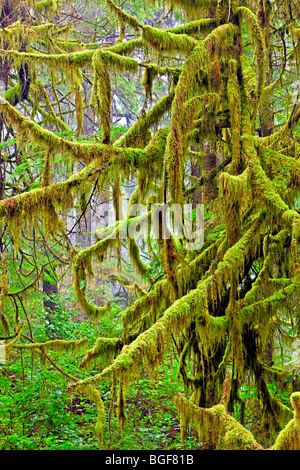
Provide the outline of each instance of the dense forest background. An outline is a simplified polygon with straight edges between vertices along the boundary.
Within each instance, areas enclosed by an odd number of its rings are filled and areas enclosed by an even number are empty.
[[[300,6],[296,0],[188,0],[144,1],[0,0],[0,446],[1,450],[190,449],[253,449],[300,450],[300,269],[299,265],[300,219],[300,76]],[[177,208],[199,243],[191,246],[187,225],[179,238],[176,217],[166,217],[165,207]],[[154,230],[150,223],[153,206],[161,210]]]

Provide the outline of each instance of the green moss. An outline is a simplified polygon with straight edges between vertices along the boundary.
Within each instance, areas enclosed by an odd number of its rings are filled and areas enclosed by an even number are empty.
[[[38,12],[51,12],[55,13],[56,12],[58,7],[57,2],[57,0],[41,0],[37,2],[35,2],[34,7],[37,13]]]
[[[300,29],[299,27],[295,27],[295,26],[294,22],[292,22],[289,27],[290,31],[292,35],[295,40],[299,40],[300,36]]]
[[[235,175],[241,166],[241,145],[240,138],[242,130],[241,125],[241,95],[239,83],[237,74],[238,72],[238,63],[234,60],[229,61],[228,93],[228,99],[231,118],[232,146],[233,149],[232,154],[232,171]]]
[[[135,17],[132,16],[127,13],[119,7],[111,0],[106,0],[106,2],[109,8],[112,12],[114,14],[116,14],[121,21],[127,24],[131,27],[136,30],[138,30],[142,27]]]
[[[218,5],[218,1],[216,0],[211,1],[207,0],[167,0],[166,2],[169,6],[174,8],[178,8],[186,14],[189,15],[193,15],[196,13],[203,13],[203,11],[211,11],[216,9]],[[150,0],[150,3],[160,3],[156,0]]]
[[[23,63],[24,61],[33,62],[34,60],[35,65],[40,64],[46,64],[54,73],[59,68],[68,76],[72,78],[72,74],[76,73],[76,68],[92,67],[92,61],[95,54],[101,57],[106,66],[113,71],[122,72],[126,71],[132,73],[137,72],[138,68],[138,62],[130,57],[124,57],[108,50],[96,50],[92,49],[81,51],[68,53],[54,54],[30,53],[24,52],[20,52],[13,50],[1,50],[1,54],[5,56],[10,57],[14,60],[16,64]]]
[[[92,93],[91,104],[95,111],[98,116],[100,117],[103,131],[102,138],[102,144],[110,144],[111,107],[111,88],[110,77],[105,62],[103,61],[101,53],[96,53],[93,58],[94,77],[94,81]]]
[[[97,421],[95,427],[95,433],[98,439],[100,449],[102,448],[103,438],[104,425],[106,420],[106,412],[103,401],[99,392],[97,389],[89,384],[85,384],[77,388],[77,391],[88,397],[95,405],[96,409],[98,413],[97,417]]]
[[[0,319],[2,327],[3,333],[4,331],[5,336],[10,336],[10,328],[8,320],[5,315],[3,309],[4,311],[5,300],[7,296],[8,292],[7,277],[6,269],[3,265],[3,263],[0,259],[0,265],[2,269],[1,278],[0,302]]]
[[[259,198],[264,200],[267,208],[272,208],[272,210],[274,215],[281,215],[287,224],[292,225],[294,221],[299,219],[299,215],[295,210],[290,210],[288,205],[284,202],[268,178],[262,167],[256,151],[253,147],[248,147],[244,149],[249,160],[250,174],[250,180],[253,191],[255,191]]]
[[[43,348],[51,350],[58,352],[70,351],[75,352],[86,346],[88,341],[89,340],[85,339],[81,340],[52,340],[41,343],[19,344],[13,346],[17,349],[30,350],[35,349],[39,349]]]
[[[21,83],[17,83],[14,87],[8,89],[5,93],[5,98],[10,104],[14,105],[20,96],[20,95],[22,92],[22,87]]]
[[[292,394],[290,399],[294,410],[294,417],[287,425],[279,434],[277,438],[275,443],[272,448],[274,450],[300,450],[300,434],[299,430],[300,422],[300,410],[299,406],[300,400],[300,396],[299,392],[297,392]]]
[[[142,37],[145,42],[149,44],[156,50],[159,52],[166,51],[172,52],[173,51],[180,51],[185,53],[189,53],[198,43],[187,35],[183,34],[175,34],[156,28],[149,26],[144,26],[142,32]]]
[[[254,69],[246,55],[242,54],[240,57],[240,61],[243,81],[243,84],[246,95],[250,102],[254,102],[255,104],[257,97],[257,85],[256,74]]]
[[[171,331],[176,334],[187,328],[199,317],[203,323],[203,318],[209,320],[209,328],[202,330],[206,332],[207,340],[214,326],[212,322],[215,322],[216,332],[227,323],[208,316],[208,299],[213,299],[215,295],[215,280],[217,280],[219,286],[225,284],[235,272],[239,272],[239,263],[243,263],[245,252],[249,252],[253,243],[253,235],[257,230],[257,225],[254,225],[237,245],[229,250],[223,260],[219,265],[213,276],[209,276],[199,283],[198,287],[173,303],[165,312],[163,316],[152,326],[144,332],[139,335],[137,339],[127,346],[123,348],[119,355],[99,376],[95,376],[94,380],[116,373],[133,375],[141,363],[144,357],[151,371],[157,364],[161,357],[161,353],[164,343],[167,339]],[[86,383],[90,383],[91,379],[87,379]],[[256,223],[261,223],[260,218]]]
[[[96,342],[93,348],[88,351],[80,364],[80,368],[88,368],[92,364],[96,364],[97,360],[101,360],[101,363],[105,363],[115,357],[118,352],[122,349],[122,342],[117,338],[97,338]]]
[[[85,294],[86,288],[86,269],[90,275],[92,274],[91,269],[91,258],[92,252],[83,250],[80,254],[75,257],[73,261],[73,285],[75,297],[77,301],[83,310],[90,319],[96,319],[104,315],[109,311],[111,306],[109,301],[103,306],[97,306],[88,301]],[[103,243],[100,245],[107,245],[105,249],[108,249],[108,246],[115,242],[114,239],[112,243],[109,239],[109,243]],[[100,243],[98,241],[97,247],[99,250],[98,256],[102,256],[103,249],[100,251],[99,247]],[[96,250],[95,246],[92,246],[94,253]]]
[[[184,428],[190,425],[194,426],[198,433],[199,441],[201,442],[208,438],[211,444],[218,449],[223,450],[264,450],[256,441],[252,434],[248,431],[232,417],[226,413],[225,407],[219,404],[211,408],[202,408],[195,405],[190,402],[178,392],[175,397],[175,404],[180,418],[182,430],[182,437],[185,438]]]
[[[252,118],[254,122],[258,108],[259,103],[262,97],[266,79],[266,54],[264,41],[263,34],[259,25],[257,16],[247,7],[239,7],[237,11],[238,15],[241,15],[242,18],[246,19],[251,37],[253,42],[253,45],[256,49],[257,59],[258,81],[257,88],[257,93],[254,113]]]
[[[197,20],[189,22],[181,26],[173,27],[166,30],[168,32],[175,34],[198,35],[206,33],[210,33],[217,25],[217,23],[215,19],[205,18],[203,19]]]
[[[125,42],[121,42],[117,43],[110,47],[110,51],[120,55],[130,55],[137,51],[145,49],[145,45],[141,37],[136,39],[128,40]]]
[[[157,67],[154,65],[150,65],[146,67],[146,68],[142,82],[142,86],[144,87],[145,91],[145,98],[147,103],[149,99],[152,99],[152,89],[153,81],[155,78],[157,74]]]
[[[242,214],[245,207],[249,202],[249,172],[248,167],[243,173],[237,176],[225,172],[220,175],[220,185],[224,199],[225,218],[229,245],[233,244],[237,241],[241,234]],[[237,171],[237,166],[234,166],[234,170]],[[239,153],[239,148],[235,150]],[[237,145],[239,145],[238,141]]]
[[[184,104],[195,92],[199,92],[199,88],[203,93],[208,90],[204,85],[208,78],[208,70],[209,58],[213,57],[217,54],[221,55],[230,45],[235,36],[236,30],[235,26],[231,24],[227,24],[218,27],[210,34],[194,49],[185,62],[184,67],[177,84],[175,96],[172,108],[172,115],[171,128],[167,144],[165,160],[165,164],[168,172],[168,182],[172,200],[178,203],[182,203],[183,197],[182,193],[183,185],[183,168],[185,155],[182,136],[183,134],[184,112]]]
[[[149,268],[142,260],[140,256],[140,249],[136,241],[130,238],[128,238],[128,250],[130,258],[130,260],[136,272],[142,276],[146,274]]]
[[[148,131],[152,126],[156,126],[164,116],[169,110],[172,104],[174,96],[174,90],[170,94],[163,98],[153,105],[151,109],[146,113],[141,116],[119,140],[115,142],[114,146],[119,147],[133,147],[131,146],[140,147],[138,146],[145,147],[149,143],[148,136]]]

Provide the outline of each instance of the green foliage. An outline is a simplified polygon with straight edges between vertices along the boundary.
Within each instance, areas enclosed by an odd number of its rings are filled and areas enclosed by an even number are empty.
[[[1,397],[0,440],[1,450],[59,450],[96,449],[95,439],[91,429],[94,424],[94,418],[95,414],[93,405],[86,400],[78,398],[71,400],[66,390],[64,381],[59,378],[57,374],[49,370],[41,370],[37,367],[34,375],[30,377],[30,366],[24,366],[24,372],[29,375],[24,378],[24,382],[15,379],[21,372],[18,368],[10,367],[9,372],[13,381],[1,379],[0,383]]]

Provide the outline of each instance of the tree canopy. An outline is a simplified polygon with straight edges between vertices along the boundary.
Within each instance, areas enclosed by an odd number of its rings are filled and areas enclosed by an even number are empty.
[[[1,265],[0,332],[8,362],[18,351],[29,351],[52,363],[50,351],[64,352],[81,350],[83,357],[77,363],[78,375],[59,369],[68,381],[69,392],[83,394],[95,403],[98,415],[95,431],[102,447],[105,416],[116,411],[121,428],[126,425],[126,392],[135,384],[144,368],[153,380],[166,355],[171,354],[185,392],[175,394],[183,445],[191,427],[196,427],[200,441],[214,448],[237,449],[264,449],[262,434],[271,436],[273,450],[300,449],[300,393],[299,362],[281,363],[274,351],[291,348],[299,339],[300,261],[300,196],[300,101],[299,96],[300,18],[298,2],[291,0],[173,0],[145,2],[97,0],[96,6],[69,0],[2,0],[0,23],[1,136],[0,151],[0,261]],[[116,256],[120,283],[126,257],[136,274],[134,300],[122,311],[122,329],[118,337],[99,337],[91,348],[85,339],[69,340],[54,337],[42,343],[33,339],[31,317],[25,310],[32,292],[46,279],[55,279],[55,270],[71,270],[74,295],[79,309],[90,321],[91,328],[111,311],[111,302],[93,297],[89,284],[102,263]],[[141,241],[138,229],[149,219],[152,206],[192,207],[195,237],[201,236],[203,227],[195,226],[198,206],[204,207],[204,241],[190,250],[188,235],[176,237],[176,223],[169,225],[166,237],[162,237],[163,222],[160,218],[158,239],[149,230]],[[85,239],[82,223],[91,207],[108,199],[112,201],[114,219],[93,231],[91,243],[76,244],[72,235],[75,227]],[[241,391],[250,379],[255,385],[259,397],[261,421],[257,436],[248,430]],[[99,385],[105,382],[111,386],[110,406],[104,403]],[[271,389],[273,384],[290,396],[290,404],[283,403]],[[145,206],[145,214],[133,213],[136,203]],[[136,238],[129,236],[127,230],[133,222]],[[128,199],[126,208],[119,205],[121,199]],[[239,409],[239,420],[232,417],[235,409]],[[98,374],[89,370],[97,362]]]

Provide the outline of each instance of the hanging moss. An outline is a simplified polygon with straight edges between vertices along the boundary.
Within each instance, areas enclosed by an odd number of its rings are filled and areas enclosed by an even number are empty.
[[[209,437],[211,444],[221,450],[263,450],[263,448],[257,443],[252,434],[248,431],[232,417],[226,413],[224,405],[216,405],[211,408],[201,408],[191,403],[179,393],[175,395],[175,404],[180,418],[183,438],[185,437],[184,428],[191,423],[197,430],[200,442]]]
[[[207,302],[208,296],[213,299],[214,295],[215,281],[216,278],[220,287],[222,284],[221,278],[225,283],[235,271],[239,272],[238,263],[244,260],[244,251],[249,251],[253,242],[253,235],[258,230],[255,224],[238,244],[226,253],[224,259],[219,265],[213,276],[211,276],[199,283],[198,288],[193,290],[172,304],[165,312],[163,316],[152,326],[147,330],[139,335],[137,339],[127,346],[123,347],[122,351],[118,356],[102,373],[77,384],[88,383],[99,380],[102,377],[117,373],[133,376],[141,363],[143,356],[148,364],[150,371],[157,366],[161,357],[164,342],[166,341],[171,331],[175,334],[182,330],[187,328],[198,316],[203,319],[208,318],[213,322],[218,320],[208,316]],[[210,336],[211,329],[205,330],[207,335],[207,340]],[[257,222],[261,223],[260,218]]]
[[[149,99],[152,99],[152,89],[153,81],[156,75],[157,71],[157,67],[153,65],[151,66],[152,65],[148,66],[147,65],[142,82],[142,86],[144,87],[145,91],[145,99],[147,103]]]
[[[12,50],[1,50],[1,55],[13,58],[16,64],[20,64],[25,61],[34,62],[36,64],[44,64],[48,66],[50,70],[56,71],[59,67],[66,75],[72,76],[76,68],[92,67],[92,61],[95,54],[101,57],[105,64],[111,71],[120,72],[126,71],[132,73],[136,73],[138,68],[138,62],[130,57],[124,57],[108,50],[96,50],[93,49],[81,51],[61,54],[48,54],[34,53],[20,52]]]
[[[290,210],[288,205],[284,202],[275,190],[266,175],[261,166],[259,159],[255,150],[256,149],[246,149],[246,151],[249,161],[251,168],[251,182],[253,189],[259,193],[261,198],[263,197],[268,207],[271,207],[275,214],[281,214],[286,222],[291,225],[294,221],[299,219],[299,215],[296,211]]]
[[[117,43],[110,47],[110,51],[120,55],[127,55],[129,56],[135,52],[140,50],[144,50],[145,48],[145,44],[142,38],[139,38],[135,39],[129,40],[125,42],[121,42]],[[99,47],[98,43],[97,45],[97,49]]]
[[[140,249],[136,241],[130,238],[129,237],[127,241],[128,243],[128,249],[131,262],[136,272],[142,276],[146,274],[149,268],[148,267],[141,259],[140,254]]]
[[[176,89],[175,97],[172,107],[172,120],[170,133],[168,139],[165,159],[168,171],[170,190],[172,197],[175,202],[182,202],[182,192],[183,184],[182,179],[183,149],[181,139],[180,125],[181,123],[181,116],[183,105],[187,97],[188,91],[192,92],[195,78],[205,67],[205,50],[202,45],[197,47],[187,60],[185,67],[179,79]]]
[[[300,404],[300,396],[299,392],[291,394],[290,400],[294,410],[294,417],[288,424],[279,434],[273,447],[273,450],[300,450],[300,435],[299,431],[300,415],[299,402]]]
[[[88,341],[86,338],[82,340],[52,340],[41,343],[19,344],[13,346],[17,349],[30,350],[35,349],[39,349],[44,348],[56,351],[57,352],[72,351],[73,353],[77,351],[86,346]]]
[[[55,13],[57,10],[57,0],[41,0],[37,2],[35,2],[35,10],[38,12],[51,12]]]
[[[282,404],[278,398],[271,393],[266,384],[264,380],[258,380],[259,395],[262,399],[263,403],[262,408],[262,416],[260,426],[260,428],[263,432],[267,427],[269,434],[277,434],[280,429],[293,418],[293,413],[291,409],[285,405]]]
[[[102,138],[102,144],[108,144],[110,143],[111,105],[111,90],[110,77],[105,64],[102,59],[101,54],[98,53],[93,56],[93,65],[95,74],[91,102],[93,108],[94,108],[97,115],[100,116],[103,131]]]
[[[100,315],[104,315],[109,309],[111,305],[108,301],[104,307],[97,307],[88,301],[85,296],[87,275],[92,276],[91,260],[94,255],[99,261],[103,261],[104,256],[108,249],[117,246],[119,242],[119,234],[121,234],[128,225],[130,221],[126,220],[116,222],[115,226],[109,228],[109,230],[99,231],[96,235],[99,241],[94,245],[85,249],[81,250],[78,254],[74,254],[73,263],[73,286],[76,299],[87,315],[91,318],[96,318]],[[129,239],[131,255],[137,267],[137,264],[143,275],[147,271],[148,267],[141,261],[138,247],[135,240]],[[143,223],[144,219],[149,217],[150,214],[146,214],[139,217],[135,221],[136,224]]]
[[[291,23],[289,28],[292,35],[295,40],[299,40],[300,36],[300,29],[299,27],[295,27],[295,25],[293,21],[292,23]]]
[[[225,216],[227,231],[228,241],[230,245],[234,244],[239,238],[241,233],[242,215],[245,205],[249,203],[248,195],[249,191],[248,177],[249,173],[247,168],[243,173],[238,176],[233,176],[224,172],[220,178],[220,186],[223,192],[225,209]],[[239,149],[237,149],[238,155],[239,153]],[[232,195],[238,196],[236,198]],[[244,202],[243,206],[242,200]],[[237,145],[239,145],[238,141]]]
[[[217,23],[215,19],[207,18],[206,18],[198,20],[192,21],[181,26],[178,26],[167,29],[166,31],[175,34],[184,34],[188,35],[190,34],[194,35],[198,35],[206,33],[210,33],[217,25]]]
[[[103,440],[103,436],[104,426],[106,419],[106,413],[103,401],[99,392],[97,389],[89,384],[84,384],[86,385],[81,386],[76,390],[80,393],[86,396],[95,403],[96,409],[98,413],[97,420],[95,427],[95,433],[98,439],[100,449],[102,448]]]
[[[45,164],[43,169],[42,182],[42,187],[45,187],[50,186],[51,182],[50,169],[50,153],[48,153],[46,157]]]
[[[255,106],[255,111],[253,117],[253,121],[254,121],[258,107],[259,102],[262,96],[265,84],[266,70],[266,54],[263,35],[258,22],[257,16],[249,9],[245,7],[239,7],[237,12],[241,17],[246,19],[252,39],[254,47],[256,48],[257,58],[258,81],[257,88],[257,98]]]
[[[234,59],[229,62],[228,94],[229,107],[231,116],[232,138],[232,144],[233,148],[232,155],[232,170],[233,174],[236,174],[238,169],[241,165],[240,159],[241,157],[241,145],[240,141],[241,129],[241,96],[237,73],[238,73],[238,64]]]
[[[95,343],[94,347],[88,351],[84,358],[80,364],[80,367],[84,368],[88,368],[93,362],[94,365],[98,358],[105,362],[111,360],[116,355],[118,351],[122,349],[122,342],[117,338],[98,338]]]
[[[172,118],[170,135],[169,135],[165,161],[168,172],[170,192],[173,200],[180,203],[182,202],[182,190],[183,186],[182,177],[182,173],[184,158],[184,152],[182,144],[182,132],[181,127],[183,119],[183,107],[185,102],[199,87],[203,82],[207,80],[207,69],[208,57],[217,51],[221,54],[234,37],[236,30],[233,24],[227,24],[217,28],[201,43],[195,48],[186,61],[178,82],[172,109]]]
[[[115,142],[114,146],[123,147],[141,146],[143,147],[149,143],[147,131],[152,126],[156,126],[171,107],[174,96],[174,92],[171,92],[170,94],[163,98],[153,105],[151,109],[145,114],[141,116],[119,140]]]
[[[145,297],[142,297],[135,302],[134,305],[125,310],[122,316],[124,327],[126,334],[132,329],[131,325],[136,325],[137,322],[142,323],[142,319],[151,319],[147,323],[148,327],[152,325],[161,315],[162,307],[170,306],[171,302],[171,290],[169,281],[165,279],[155,283],[153,288],[148,291]],[[196,287],[198,281],[206,271],[205,267],[207,262],[208,266],[216,253],[218,244],[217,242],[211,245],[192,261],[189,266],[181,266],[176,277],[183,295],[188,292],[188,290]],[[145,327],[140,330],[144,331]]]
[[[38,80],[35,84],[31,84],[31,91],[33,91],[34,87],[37,86],[37,95],[35,100],[27,97],[28,100],[33,107],[33,111],[31,117],[32,119],[36,111],[40,112],[44,118],[45,122],[48,124],[53,125],[53,124],[63,131],[69,132],[70,130],[66,123],[60,118],[56,115],[54,111],[48,95],[45,90],[44,85]],[[41,92],[45,100],[47,106],[48,112],[46,112],[44,108],[37,103],[37,101],[40,101],[40,94]]]
[[[111,0],[106,0],[106,2],[109,8],[112,12],[113,13],[117,15],[119,19],[127,24],[134,29],[138,31],[141,27],[141,26],[135,17],[132,16],[127,13],[119,7]]]
[[[248,58],[243,54],[240,57],[240,61],[243,80],[243,84],[246,95],[248,98],[250,102],[255,103],[257,99],[257,84],[256,75],[255,71]]]
[[[187,14],[194,14],[200,11],[202,12],[204,11],[208,11],[215,10],[218,5],[218,4],[217,0],[210,1],[208,0],[167,0],[167,4],[171,7],[177,7],[184,11]],[[150,3],[162,3],[157,0],[150,0]]]
[[[300,171],[299,160],[288,156],[274,150],[262,147],[264,148],[260,148],[260,158],[262,166],[268,177],[284,202],[285,202],[291,206],[296,198],[298,193],[300,184],[299,177]]]
[[[5,335],[6,336],[10,336],[10,328],[9,323],[3,311],[6,297],[8,292],[8,288],[6,274],[6,269],[7,268],[3,267],[3,261],[2,263],[0,259],[0,263],[2,274],[1,279],[2,279],[1,283],[0,298],[0,319],[3,331]]]
[[[29,135],[35,142],[43,145],[54,153],[61,153],[65,152],[66,154],[71,155],[79,160],[91,161],[93,158],[107,150],[107,147],[99,144],[89,144],[69,141],[61,137],[56,136],[53,132],[42,128],[42,127],[29,119],[22,116],[21,113],[11,106],[7,102],[2,99],[0,102],[0,108],[5,114],[7,119],[14,128],[18,129],[19,133],[19,138],[28,138]]]
[[[145,42],[149,44],[156,50],[159,52],[166,51],[179,51],[189,53],[198,43],[187,35],[181,34],[175,34],[156,28],[149,26],[144,26],[142,32],[142,37]]]
[[[78,255],[73,263],[73,285],[75,297],[77,301],[85,313],[87,314],[88,318],[95,319],[100,317],[106,314],[110,309],[110,302],[106,302],[105,306],[96,306],[87,300],[85,295],[86,287],[86,277],[85,266],[87,262],[89,270],[91,270],[90,265],[91,261],[90,258],[91,254],[89,252],[88,259],[86,255],[84,260]]]
[[[5,110],[7,118],[10,122],[12,126],[19,130],[20,137],[27,138],[29,136],[36,142],[41,144],[55,155],[64,153],[71,156],[74,160],[85,161],[88,165],[92,161],[100,158],[102,164],[108,163],[111,157],[116,157],[115,162],[121,161],[120,157],[123,155],[123,163],[125,167],[129,164],[137,165],[139,157],[144,162],[146,154],[135,149],[128,148],[123,151],[117,149],[113,150],[108,144],[100,143],[78,142],[65,139],[56,135],[50,131],[44,129],[39,125],[29,119],[22,116],[21,113],[9,105],[9,103],[3,100],[0,104],[0,109]],[[151,116],[160,115],[161,110],[159,106],[148,115],[146,122],[142,120],[136,125],[135,132],[140,125],[146,128],[146,123]],[[166,102],[167,100],[163,103],[166,107]],[[122,141],[120,140],[118,144]]]

